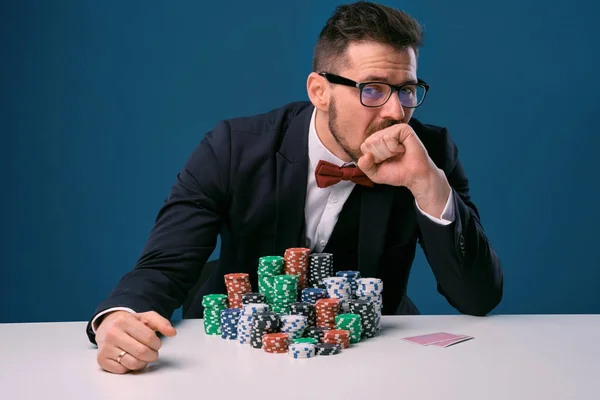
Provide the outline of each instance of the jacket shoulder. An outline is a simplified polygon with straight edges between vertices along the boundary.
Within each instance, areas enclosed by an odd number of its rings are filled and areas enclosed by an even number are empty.
[[[293,102],[266,112],[250,116],[246,116],[238,117],[226,120],[232,133],[256,135],[260,135],[273,131],[278,132],[285,131],[295,117],[308,107],[312,106],[311,102],[303,101]]]

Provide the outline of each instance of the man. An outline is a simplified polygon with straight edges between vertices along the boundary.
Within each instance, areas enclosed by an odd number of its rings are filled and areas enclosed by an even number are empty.
[[[98,344],[98,362],[103,369],[117,374],[139,369],[156,360],[161,343],[155,331],[171,337],[177,333],[167,320],[184,301],[216,245],[219,233],[222,240],[219,264],[195,297],[211,293],[225,293],[224,274],[235,272],[248,272],[256,289],[258,258],[267,255],[281,255],[289,247],[309,247],[312,252],[333,252],[335,269],[358,269],[363,277],[377,277],[384,280],[383,314],[412,313],[406,291],[410,268],[419,242],[436,277],[439,292],[461,313],[483,316],[490,312],[501,301],[503,284],[501,265],[481,227],[477,210],[470,197],[467,177],[458,159],[456,147],[445,128],[424,124],[412,117],[415,108],[421,105],[429,86],[417,77],[417,56],[422,37],[418,24],[403,12],[375,4],[362,2],[338,7],[322,31],[315,48],[312,72],[306,81],[310,102],[292,103],[264,114],[220,122],[206,135],[182,169],[156,221],[143,253],[134,269],[124,276],[110,296],[98,306],[86,330],[91,341]]]

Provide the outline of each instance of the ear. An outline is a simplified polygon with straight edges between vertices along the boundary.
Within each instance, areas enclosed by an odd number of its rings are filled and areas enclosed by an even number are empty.
[[[331,92],[328,81],[325,78],[314,72],[308,75],[307,84],[307,90],[309,98],[315,108],[321,111],[327,111],[329,106],[330,96]]]

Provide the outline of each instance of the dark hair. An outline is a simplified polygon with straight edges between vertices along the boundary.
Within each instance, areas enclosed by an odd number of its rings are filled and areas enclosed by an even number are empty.
[[[419,23],[405,12],[375,3],[360,1],[356,3],[338,6],[323,28],[314,49],[312,68],[315,73],[323,71],[334,72],[347,62],[345,55],[348,45],[353,42],[370,41],[389,45],[401,51],[412,46],[418,55],[418,48],[422,43],[422,32]]]

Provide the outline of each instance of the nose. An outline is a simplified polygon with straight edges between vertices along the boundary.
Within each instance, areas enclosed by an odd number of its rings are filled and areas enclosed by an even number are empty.
[[[394,91],[391,95],[387,102],[381,107],[381,119],[390,119],[399,121],[403,119],[405,115],[404,109],[401,104],[398,94]]]

